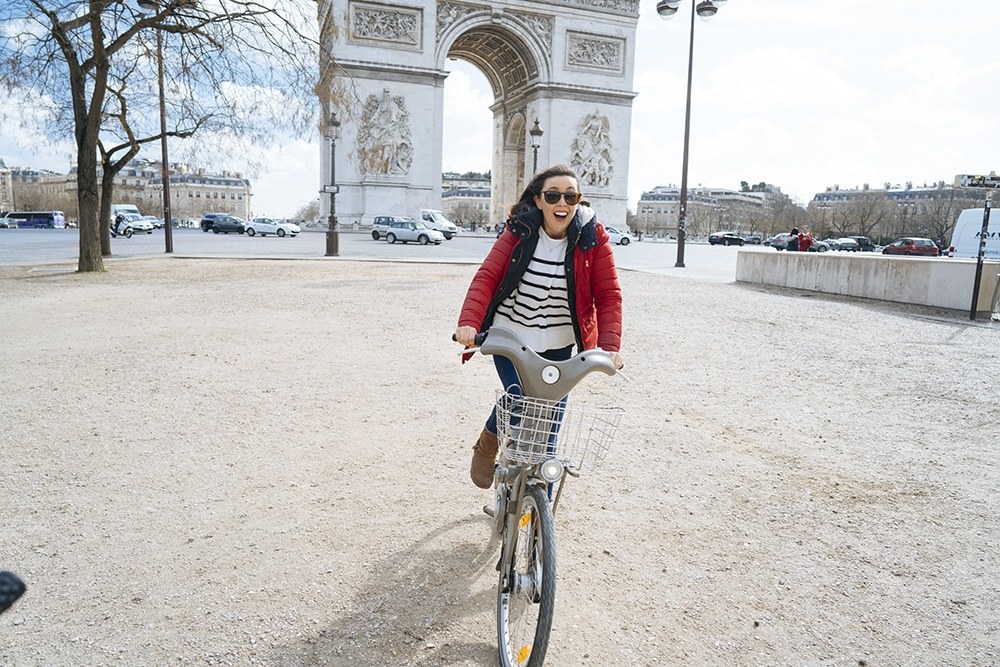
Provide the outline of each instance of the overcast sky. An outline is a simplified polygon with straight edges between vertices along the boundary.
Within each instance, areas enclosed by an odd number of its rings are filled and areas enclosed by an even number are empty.
[[[696,20],[688,183],[738,189],[741,181],[772,183],[803,204],[830,186],[880,188],[885,184],[951,182],[956,174],[1000,171],[1000,5],[994,0],[972,0],[962,3],[916,0],[730,0],[711,21]],[[681,174],[691,0],[684,1],[678,14],[668,22],[657,17],[654,0],[641,0],[636,57],[628,198],[633,209],[641,193],[658,185],[680,184]],[[446,85],[446,171],[489,170],[490,118],[484,107],[492,100],[484,77],[468,65],[458,62]]]
[[[696,21],[689,173],[689,184],[738,189],[740,181],[772,183],[804,204],[829,186],[880,188],[885,183],[953,181],[955,174],[1000,172],[1000,4],[995,0],[968,0],[960,3],[914,0],[730,0],[710,22]],[[654,0],[641,0],[636,57],[628,198],[633,209],[641,193],[657,185],[680,184],[690,10],[692,0],[685,0],[673,21],[662,21],[656,14]],[[491,93],[484,77],[469,64],[448,61],[454,68],[445,85],[445,171],[489,171],[492,149]],[[290,141],[274,151],[269,170],[253,178],[255,214],[290,216],[319,190],[319,145],[312,136]],[[0,124],[0,156],[10,166],[33,166],[66,172],[69,150],[62,146],[35,153],[26,149],[38,141]]]

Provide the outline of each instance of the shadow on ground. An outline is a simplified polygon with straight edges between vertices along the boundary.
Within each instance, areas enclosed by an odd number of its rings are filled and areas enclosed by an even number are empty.
[[[495,562],[499,552],[499,540],[491,537],[488,517],[470,516],[438,527],[413,544],[403,547],[375,564],[368,579],[357,586],[358,593],[353,599],[338,602],[339,615],[318,633],[278,652],[271,664],[290,665],[325,665],[335,667],[371,667],[377,665],[496,665],[496,645],[480,638],[495,635]]]

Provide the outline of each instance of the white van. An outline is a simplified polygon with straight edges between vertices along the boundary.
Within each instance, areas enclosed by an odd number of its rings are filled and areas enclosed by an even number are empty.
[[[424,209],[420,211],[420,216],[427,227],[441,232],[447,240],[451,240],[458,232],[457,226],[444,216],[442,212],[437,210]]]
[[[948,253],[950,257],[977,259],[978,255],[984,214],[984,208],[964,209],[956,221]],[[984,252],[984,260],[1000,260],[1000,212],[991,210],[986,246]]]
[[[131,204],[112,204],[110,210],[112,222],[118,214],[123,214],[128,218],[132,216],[139,219],[142,215],[136,206]]]

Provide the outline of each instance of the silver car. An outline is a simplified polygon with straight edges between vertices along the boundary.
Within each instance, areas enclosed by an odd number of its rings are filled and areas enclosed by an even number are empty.
[[[610,242],[613,244],[625,246],[629,245],[630,239],[627,234],[613,227],[606,226],[605,228],[610,238]]]
[[[155,227],[147,218],[152,216],[126,216],[128,223],[132,228],[134,233],[144,232],[151,235]]]
[[[249,236],[253,236],[257,234],[264,236],[271,234],[281,237],[288,235],[294,237],[301,233],[301,228],[295,224],[269,218],[255,218],[246,224],[246,232]]]
[[[419,221],[408,220],[392,222],[385,234],[385,237],[389,244],[394,243],[398,240],[404,243],[414,241],[422,245],[429,243],[433,243],[439,245],[445,240],[444,236],[441,232],[428,228],[424,223]]]

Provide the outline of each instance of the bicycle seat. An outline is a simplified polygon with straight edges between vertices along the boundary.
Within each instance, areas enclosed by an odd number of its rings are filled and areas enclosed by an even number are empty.
[[[487,338],[480,346],[479,352],[486,355],[498,355],[508,358],[515,366],[525,396],[557,401],[562,399],[587,375],[594,372],[601,372],[610,376],[617,372],[616,366],[610,355],[602,350],[594,349],[585,351],[565,361],[551,361],[543,358],[535,352],[526,347],[514,333],[503,329],[491,329]]]

